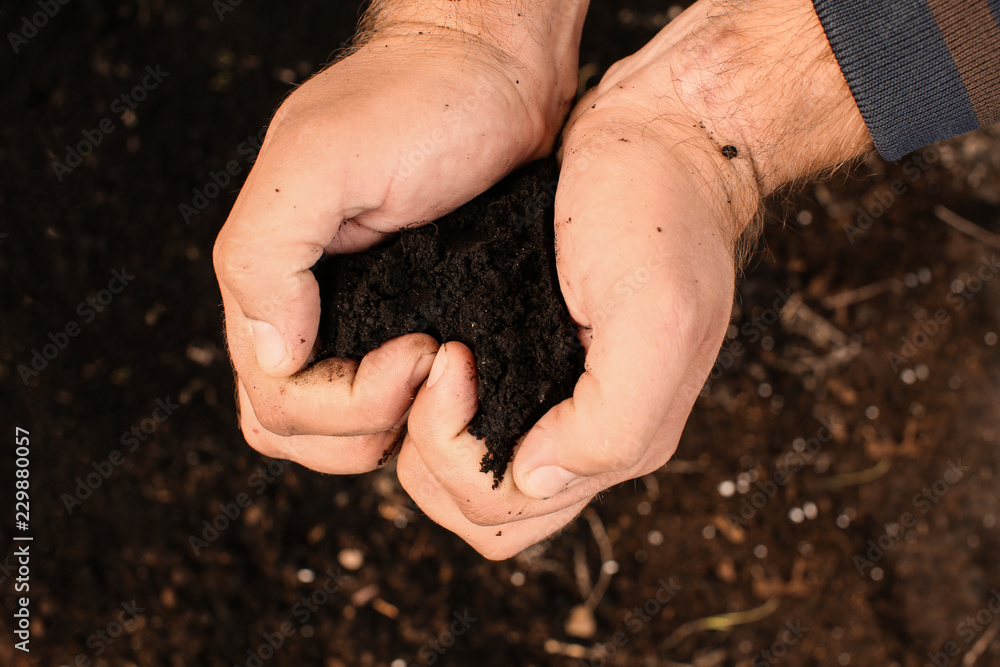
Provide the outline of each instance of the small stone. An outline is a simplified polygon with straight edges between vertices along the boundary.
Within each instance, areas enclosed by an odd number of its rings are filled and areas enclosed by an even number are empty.
[[[364,563],[364,555],[359,549],[351,548],[341,550],[338,554],[338,561],[342,567],[348,570],[355,571],[360,569]]]
[[[577,605],[571,609],[570,614],[565,624],[564,628],[566,633],[571,636],[583,639],[588,639],[594,636],[596,632],[596,621],[591,610],[586,605]]]

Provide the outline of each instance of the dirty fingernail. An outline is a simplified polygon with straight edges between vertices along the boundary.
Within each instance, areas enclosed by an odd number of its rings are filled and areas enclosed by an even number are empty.
[[[254,347],[256,352],[258,363],[264,371],[273,374],[284,362],[289,354],[284,341],[275,327],[268,323],[256,320],[250,320]]]
[[[582,479],[576,474],[555,465],[550,465],[537,468],[526,475],[525,482],[527,487],[524,491],[529,495],[537,498],[544,499],[554,496],[563,491],[574,483]]]
[[[426,385],[427,389],[431,389],[443,375],[447,367],[447,355],[445,347],[443,345],[437,353],[429,374]]]

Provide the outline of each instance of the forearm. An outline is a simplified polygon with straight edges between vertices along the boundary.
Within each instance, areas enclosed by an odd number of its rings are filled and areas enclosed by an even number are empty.
[[[744,181],[754,183],[762,197],[787,183],[859,156],[872,147],[871,139],[834,56],[810,0],[756,0],[749,2],[714,0],[697,4],[674,25],[675,35],[665,30],[662,37],[677,45],[668,56],[679,93],[716,143],[735,146],[744,160],[730,160]]]

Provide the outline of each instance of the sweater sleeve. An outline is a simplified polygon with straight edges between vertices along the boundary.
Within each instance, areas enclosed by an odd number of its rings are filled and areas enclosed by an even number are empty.
[[[843,73],[880,154],[887,160],[896,160],[918,148],[1000,121],[1000,0],[813,0],[816,11]]]

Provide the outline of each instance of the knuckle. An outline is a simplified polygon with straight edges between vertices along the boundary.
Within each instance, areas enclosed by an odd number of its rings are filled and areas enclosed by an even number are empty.
[[[418,506],[429,502],[438,495],[441,488],[434,478],[427,473],[419,457],[415,457],[412,447],[402,447],[398,459],[396,473],[401,486]]]
[[[385,465],[398,453],[398,440],[392,437],[384,438],[376,436],[357,436],[350,460],[350,465],[345,468],[343,460],[336,462],[346,474],[360,474],[373,471]]]
[[[244,418],[241,424],[241,428],[244,438],[249,446],[256,451],[266,456],[274,458],[280,458],[281,451],[272,437],[265,433],[259,425],[254,424],[249,420]]]
[[[253,408],[260,425],[268,431],[276,435],[283,437],[287,437],[295,435],[295,427],[293,421],[291,420],[282,406],[276,402],[268,401],[263,401]]]
[[[232,239],[232,227],[227,223],[216,239],[213,249],[213,266],[216,274],[231,290],[234,283],[238,282],[242,276],[249,272],[249,265],[246,253],[237,252],[234,248],[234,243]]]
[[[380,404],[368,403],[362,405],[351,411],[358,415],[360,425],[374,433],[382,433],[391,430],[405,413],[405,407],[397,410],[394,401]]]
[[[406,427],[409,435],[413,440],[421,445],[436,442],[436,438],[439,437],[435,429],[433,418],[429,418],[423,411],[419,411],[415,409],[411,411],[407,420]]]

